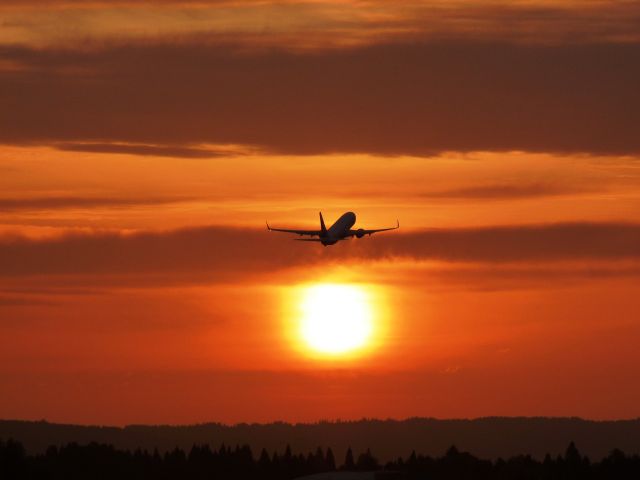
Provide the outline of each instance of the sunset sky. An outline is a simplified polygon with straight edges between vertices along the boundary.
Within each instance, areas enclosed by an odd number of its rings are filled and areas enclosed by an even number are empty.
[[[597,420],[640,417],[640,3],[633,1],[426,1],[346,0],[70,1],[3,0],[0,5],[0,418],[92,424],[305,421],[328,419],[509,416],[580,416]],[[349,286],[365,296],[374,331],[365,348],[352,355],[315,355],[299,334],[301,304],[308,289],[324,284]],[[357,213],[357,227],[378,228],[400,224],[402,229],[324,247],[265,230],[265,220],[278,227],[318,229],[318,210],[329,224],[347,210]],[[339,311],[341,301],[324,302]]]

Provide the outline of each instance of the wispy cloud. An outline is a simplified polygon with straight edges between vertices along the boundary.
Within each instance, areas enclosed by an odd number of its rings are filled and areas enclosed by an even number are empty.
[[[126,154],[146,156],[187,158],[211,158],[236,155],[239,153],[228,149],[216,149],[176,145],[155,145],[123,143],[72,142],[55,144],[55,148],[65,151],[87,152],[117,154]]]
[[[637,26],[640,15],[640,7],[633,1],[548,2],[543,0],[502,2],[491,1],[378,1],[228,1],[208,0],[194,2],[121,0],[81,1],[10,0],[2,3],[3,29],[0,33],[0,43],[26,43],[40,46],[56,44],[72,45],[80,39],[98,41],[143,39],[192,35],[208,36],[239,42],[249,48],[276,46],[299,50],[330,48],[419,39],[459,39],[543,44],[639,41],[640,37]],[[72,29],[58,29],[59,24],[74,25]]]
[[[455,200],[479,199],[480,200],[507,200],[523,198],[530,198],[567,195],[590,192],[592,189],[574,187],[565,185],[546,183],[540,183],[508,184],[489,184],[457,188],[446,190],[436,190],[423,192],[420,196],[424,198],[432,199]]]
[[[47,210],[62,209],[108,207],[112,208],[150,205],[158,205],[182,202],[191,200],[191,198],[185,197],[151,197],[141,198],[97,197],[65,196],[48,196],[44,197],[6,198],[0,198],[0,211],[9,212],[30,210]]]

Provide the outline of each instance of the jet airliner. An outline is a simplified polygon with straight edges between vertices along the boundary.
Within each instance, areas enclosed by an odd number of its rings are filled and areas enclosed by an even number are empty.
[[[351,229],[356,221],[356,215],[352,212],[345,212],[332,226],[327,229],[321,211],[320,214],[320,230],[302,230],[273,228],[267,223],[267,227],[269,231],[291,233],[303,236],[317,237],[319,238],[295,239],[301,241],[319,242],[325,246],[332,245],[338,242],[354,236],[360,238],[374,233],[398,229],[399,227],[399,220],[395,227],[376,229]]]

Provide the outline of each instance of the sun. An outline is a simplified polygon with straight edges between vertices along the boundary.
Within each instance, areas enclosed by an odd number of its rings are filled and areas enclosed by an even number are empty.
[[[346,357],[367,347],[374,333],[374,315],[371,296],[364,287],[348,284],[316,284],[303,289],[299,302],[299,335],[306,347],[314,353],[335,358]]]

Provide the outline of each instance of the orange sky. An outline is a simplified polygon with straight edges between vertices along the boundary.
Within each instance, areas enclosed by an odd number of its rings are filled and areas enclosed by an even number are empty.
[[[0,11],[0,417],[105,424],[150,423],[288,421],[370,417],[524,415],[573,415],[599,419],[639,417],[640,255],[640,34],[636,2],[438,2],[326,1],[251,2],[39,1],[3,2]],[[326,281],[364,285],[376,300],[383,328],[377,346],[355,360],[321,361],[305,356],[291,336],[291,317],[299,287]],[[375,228],[401,222],[401,230],[323,248],[265,231],[264,224],[316,229],[318,209],[330,223],[346,210],[356,211],[359,226]]]

